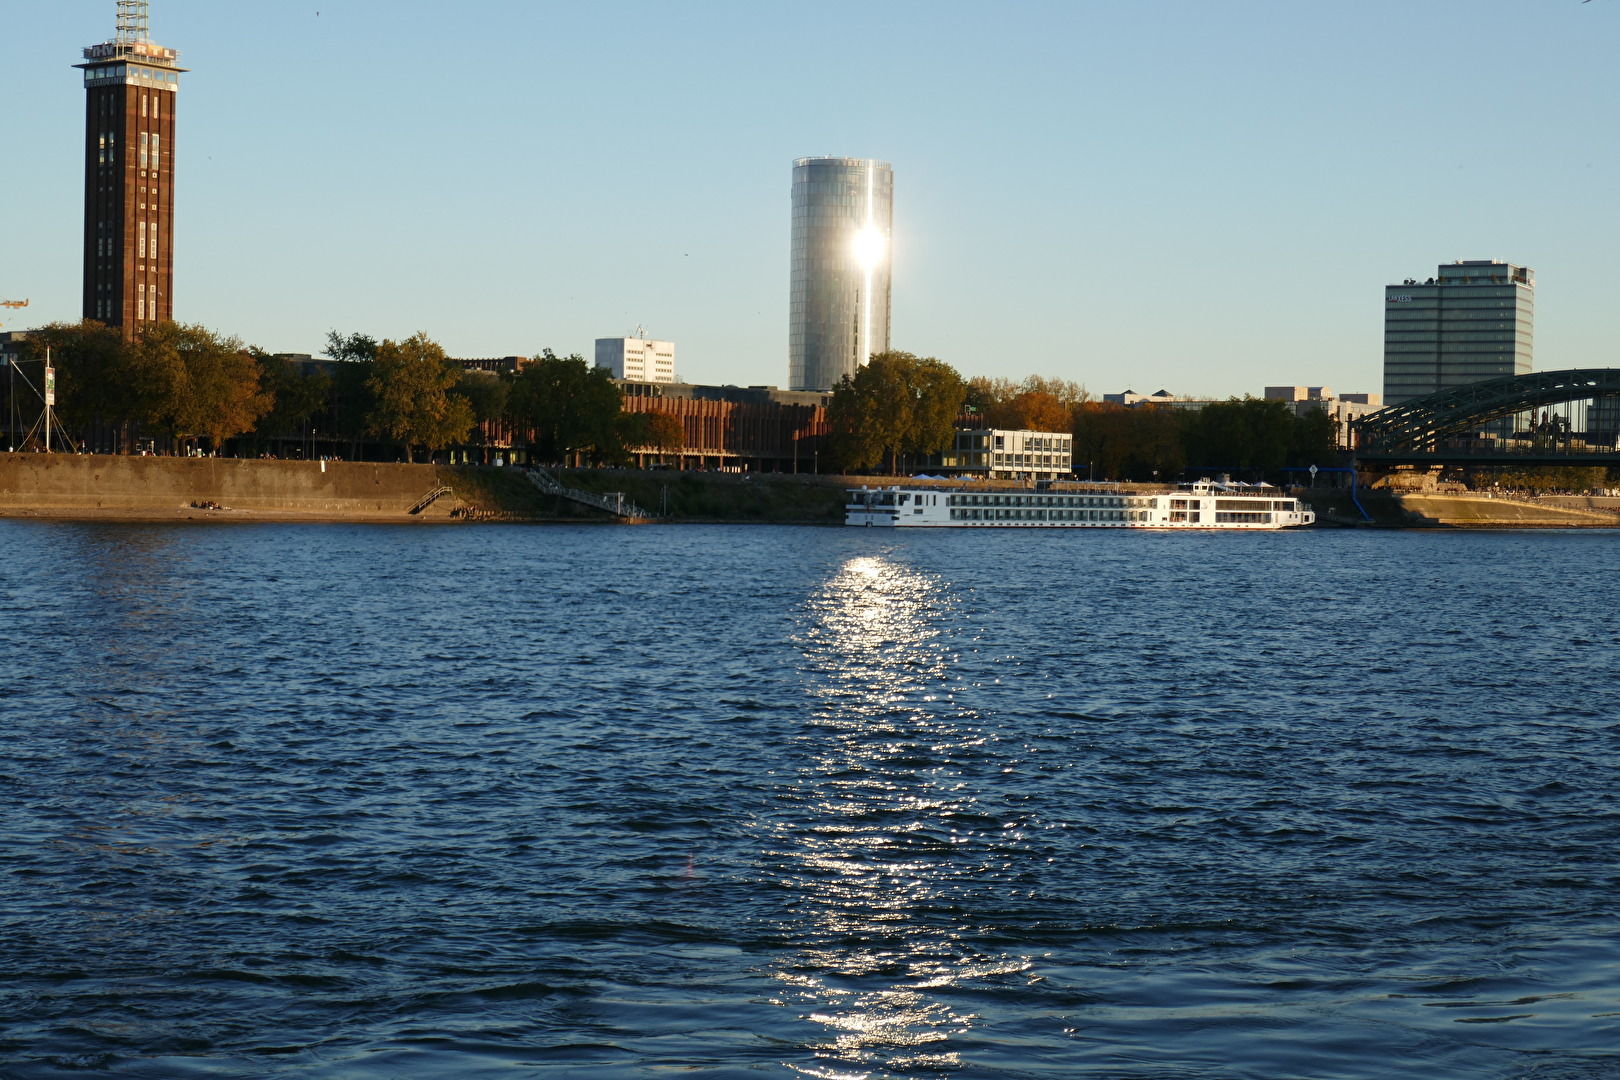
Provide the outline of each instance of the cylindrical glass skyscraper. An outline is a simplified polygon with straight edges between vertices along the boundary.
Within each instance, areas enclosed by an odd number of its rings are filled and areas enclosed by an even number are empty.
[[[793,162],[790,318],[790,388],[797,390],[830,390],[874,355],[890,348],[890,286],[893,174],[888,162],[840,157],[805,157]]]

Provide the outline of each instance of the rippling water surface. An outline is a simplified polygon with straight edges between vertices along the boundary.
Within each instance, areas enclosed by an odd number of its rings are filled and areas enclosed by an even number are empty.
[[[150,527],[0,522],[0,1077],[655,1077],[1588,1078],[1620,1075],[1619,535],[1607,532],[1184,534],[1103,531],[923,533],[757,527]]]

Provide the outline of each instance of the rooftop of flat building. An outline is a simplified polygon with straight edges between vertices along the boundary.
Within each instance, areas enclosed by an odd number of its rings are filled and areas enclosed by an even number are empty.
[[[614,380],[628,397],[657,397],[681,399],[724,401],[736,403],[772,403],[788,405],[825,406],[831,397],[831,392],[782,390],[773,386],[761,385],[748,386],[653,382],[641,380]]]
[[[1425,280],[1407,279],[1397,283],[1391,283],[1388,287],[1414,286],[1515,284],[1533,287],[1535,283],[1533,269],[1499,260],[1458,260],[1438,266],[1436,275]]]

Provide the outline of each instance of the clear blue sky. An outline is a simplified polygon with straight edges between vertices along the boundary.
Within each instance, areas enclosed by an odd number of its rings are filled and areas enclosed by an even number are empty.
[[[1133,0],[972,4],[945,2],[618,2],[305,0],[271,4],[152,0],[153,38],[181,52],[177,180],[176,313],[276,351],[318,351],[329,328],[397,337],[424,330],[457,356],[589,351],[593,338],[647,330],[677,342],[679,372],[690,381],[785,384],[790,163],[796,155],[880,156],[896,167],[894,347],[947,359],[966,374],[1064,376],[1099,392],[1259,393],[1265,383],[1380,389],[1382,286],[1456,258],[1504,258],[1537,270],[1537,368],[1620,364],[1620,62],[1620,0]],[[82,92],[77,49],[111,36],[113,0],[5,0],[1,295],[34,299],[9,327],[79,315]]]

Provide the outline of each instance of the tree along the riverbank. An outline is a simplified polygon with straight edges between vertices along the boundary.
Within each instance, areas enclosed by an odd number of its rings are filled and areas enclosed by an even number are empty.
[[[527,434],[528,444],[542,460],[557,461],[583,455],[599,462],[616,462],[624,457],[622,434],[622,394],[608,369],[591,366],[578,354],[559,358],[548,348],[521,368],[513,380],[508,400],[509,415],[516,429]]]
[[[834,458],[845,471],[864,471],[886,460],[893,472],[902,456],[910,458],[941,452],[951,447],[957,420],[965,406],[968,386],[954,369],[938,359],[892,351],[875,354],[870,362],[842,380],[834,390],[827,414],[830,446]]]
[[[21,343],[24,361],[43,361],[48,349],[56,370],[57,407],[65,424],[81,429],[98,423],[127,431],[136,424],[164,432],[175,443],[205,441],[216,448],[231,438],[250,431],[274,408],[273,394],[263,387],[259,359],[236,338],[222,336],[199,325],[166,322],[149,324],[134,341],[126,341],[117,331],[91,320],[78,323],[54,323],[30,333]]]
[[[433,451],[465,441],[475,420],[469,399],[453,391],[461,377],[461,367],[448,360],[440,346],[420,333],[400,342],[385,340],[378,347],[365,385],[376,400],[367,425],[372,433],[399,444],[407,463],[414,460],[413,447],[424,446],[430,460]]]

